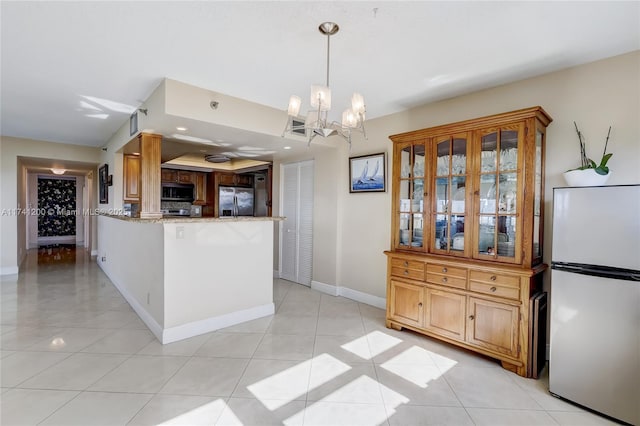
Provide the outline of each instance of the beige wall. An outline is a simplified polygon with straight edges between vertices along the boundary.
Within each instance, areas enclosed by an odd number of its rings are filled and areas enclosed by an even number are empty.
[[[609,124],[612,128],[608,151],[614,153],[609,163],[612,174],[607,185],[640,183],[640,51],[447,100],[430,104],[404,112],[369,121],[367,125],[369,141],[355,140],[351,156],[392,150],[388,135],[538,105],[541,105],[554,119],[547,130],[545,212],[546,217],[544,257],[546,262],[550,263],[552,188],[565,185],[562,174],[565,170],[579,166],[578,142],[573,125],[574,119],[586,137],[588,154],[595,159],[601,156]],[[342,253],[339,285],[381,297],[385,297],[386,259],[382,252],[390,247],[390,224],[391,205],[390,194],[349,194],[346,177],[342,176],[339,203],[342,207],[338,245]],[[319,251],[333,251],[336,247],[318,247]]]
[[[0,274],[9,274],[18,272],[17,268],[26,254],[26,218],[20,214],[14,214],[16,209],[22,209],[26,207],[27,170],[20,162],[20,157],[39,158],[47,160],[64,160],[98,164],[100,156],[98,148],[9,137],[2,136],[0,140],[0,208],[3,212],[0,216]]]

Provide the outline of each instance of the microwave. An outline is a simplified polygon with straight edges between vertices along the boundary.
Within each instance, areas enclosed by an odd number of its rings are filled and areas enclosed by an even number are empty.
[[[193,202],[194,198],[194,184],[164,183],[163,183],[161,187],[161,201],[174,201]]]

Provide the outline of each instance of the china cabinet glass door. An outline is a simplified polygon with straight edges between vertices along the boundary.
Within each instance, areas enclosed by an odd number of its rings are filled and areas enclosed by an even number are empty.
[[[467,134],[441,137],[433,139],[433,189],[432,218],[431,252],[440,253],[456,254],[461,255],[465,253],[466,242],[469,238],[465,233],[465,224],[467,200],[467,156]]]
[[[536,129],[535,146],[535,159],[534,168],[535,172],[534,193],[534,207],[533,230],[533,249],[532,258],[537,259],[542,257],[542,217],[543,207],[542,202],[543,196],[543,181],[542,170],[543,148],[543,142],[544,134],[541,129]]]
[[[398,247],[404,249],[414,249],[423,250],[424,208],[424,188],[425,166],[425,144],[407,145],[401,149],[400,154],[399,205],[397,206],[399,214]]]
[[[518,210],[519,206],[518,185],[519,175],[519,161],[521,141],[523,132],[519,125],[487,130],[480,133],[480,159],[478,202],[477,245],[474,249],[474,258],[487,258],[516,263],[520,262],[521,253],[517,248],[519,244],[518,231],[520,227]]]

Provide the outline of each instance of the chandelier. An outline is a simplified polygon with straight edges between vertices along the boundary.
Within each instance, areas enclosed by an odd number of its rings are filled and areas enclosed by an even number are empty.
[[[361,132],[366,137],[364,126],[365,114],[365,106],[363,96],[357,92],[353,94],[351,100],[351,107],[343,111],[341,124],[335,121],[328,123],[328,114],[331,107],[331,92],[329,82],[330,37],[338,32],[339,26],[332,22],[324,22],[318,28],[320,33],[327,36],[327,52],[326,85],[311,85],[310,96],[310,104],[311,108],[304,119],[299,117],[301,98],[295,95],[290,96],[288,108],[288,121],[282,136],[287,132],[307,135],[309,144],[317,136],[327,137],[340,134],[351,146],[351,135],[353,131]]]

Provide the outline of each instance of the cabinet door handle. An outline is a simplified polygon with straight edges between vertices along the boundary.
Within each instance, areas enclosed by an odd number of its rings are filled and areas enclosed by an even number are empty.
[[[489,289],[491,290],[489,291],[494,292],[498,289],[494,286]]]
[[[417,306],[422,307],[423,305],[423,303],[421,302],[417,304],[419,305]]]
[[[404,265],[405,267],[409,265],[407,260],[406,262],[405,260]]]
[[[470,320],[474,320],[474,315],[470,315],[469,318]]]
[[[448,280],[448,278],[447,277],[443,277],[442,279],[443,280],[441,281],[446,283]]]
[[[442,270],[443,273],[447,273],[447,271],[448,271],[446,267],[443,267]]]
[[[494,275],[489,278],[493,281],[496,281],[497,277]]]

